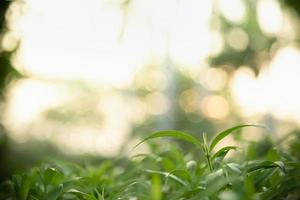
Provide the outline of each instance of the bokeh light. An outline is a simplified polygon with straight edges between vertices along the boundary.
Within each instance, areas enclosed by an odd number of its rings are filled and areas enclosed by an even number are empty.
[[[297,64],[300,60],[300,52],[298,48],[294,47],[286,47],[279,50],[278,51],[269,66],[256,78],[252,72],[245,68],[240,68],[236,73],[232,81],[232,91],[235,99],[240,106],[243,113],[247,115],[253,115],[270,113],[280,119],[287,119],[299,121],[299,110],[298,103],[300,99],[299,95],[297,92],[297,87],[300,83],[297,75],[299,70]]]
[[[206,116],[213,119],[220,120],[225,118],[229,115],[230,109],[229,111],[229,106],[227,102],[224,97],[216,95],[208,95],[202,100],[201,105],[201,110],[205,116]]]
[[[14,67],[23,77],[8,84],[5,91],[6,103],[3,110],[3,122],[13,140],[22,142],[33,139],[50,141],[63,151],[75,154],[85,153],[100,154],[110,156],[118,154],[125,144],[132,144],[131,138],[138,140],[135,134],[165,128],[173,128],[199,130],[198,126],[219,128],[241,120],[260,122],[268,118],[299,123],[300,119],[299,95],[297,91],[299,83],[297,64],[300,60],[300,55],[296,40],[299,32],[299,25],[293,14],[276,0],[262,0],[254,1],[232,0],[201,1],[197,0],[163,0],[122,1],[116,0],[51,0],[15,0],[11,4],[6,16],[7,30],[1,37],[1,52],[13,52],[10,58]],[[220,62],[213,62],[212,56],[218,58]]]
[[[259,0],[257,6],[258,15],[258,19],[261,29],[267,33],[271,34],[275,34],[279,32],[281,30],[283,21],[283,16],[282,12],[280,8],[279,2],[274,0]]]
[[[242,0],[219,0],[219,4],[221,12],[222,13],[224,17],[233,22],[237,23],[241,23],[244,19],[246,15],[246,9],[244,4]]]

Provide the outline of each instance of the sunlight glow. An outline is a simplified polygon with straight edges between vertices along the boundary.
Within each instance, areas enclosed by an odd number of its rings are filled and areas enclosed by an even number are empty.
[[[151,93],[146,96],[145,100],[147,107],[147,112],[152,115],[160,115],[166,113],[170,108],[170,101],[166,95],[162,93],[158,92],[153,92],[155,93]]]
[[[229,114],[229,105],[224,97],[216,95],[209,95],[205,97],[204,98],[201,102],[201,110],[204,115],[209,118],[220,120],[226,118]]]
[[[18,142],[23,142],[31,140],[50,141],[65,153],[78,154],[90,153],[101,154],[105,156],[112,156],[118,154],[121,144],[127,139],[129,132],[129,121],[136,121],[135,117],[142,117],[143,104],[135,104],[133,109],[129,109],[128,105],[135,102],[130,98],[125,98],[119,94],[108,91],[93,95],[101,97],[98,99],[92,96],[95,105],[90,102],[84,102],[80,97],[86,94],[71,94],[72,92],[66,88],[52,83],[47,84],[43,81],[26,80],[17,82],[11,91],[9,102],[10,102],[5,111],[5,125],[10,131],[10,137]],[[70,123],[52,120],[45,115],[49,109],[57,106],[69,104],[77,100],[79,105],[83,105],[80,110],[76,110],[74,114],[80,113],[86,107],[91,107],[96,106],[95,112],[105,115],[103,119],[94,119],[88,116],[83,123]],[[79,107],[73,106],[75,109]]]
[[[149,116],[155,117],[168,113],[172,107],[173,98],[167,95],[172,74],[166,70],[175,67],[189,76],[203,86],[205,94],[199,94],[198,88],[191,88],[181,93],[178,99],[180,107],[187,113],[195,112],[213,120],[225,120],[231,112],[230,105],[225,98],[217,94],[224,89],[229,81],[230,74],[219,68],[209,69],[207,55],[217,55],[223,50],[225,41],[236,51],[243,51],[250,45],[248,33],[238,28],[231,29],[223,35],[218,31],[210,29],[213,1],[189,0],[180,1],[174,0],[132,0],[126,9],[122,8],[121,0],[108,1],[104,0],[14,0],[6,17],[9,31],[1,40],[1,47],[8,51],[14,49],[20,39],[20,47],[12,58],[12,64],[29,78],[11,84],[8,88],[8,104],[4,114],[4,123],[12,134],[12,138],[20,141],[34,139],[48,139],[62,149],[74,153],[93,153],[109,155],[116,155],[122,145],[129,137],[131,123],[141,123]],[[300,52],[298,48],[290,46],[278,50],[268,69],[264,70],[257,79],[249,68],[241,67],[236,71],[230,84],[230,90],[242,115],[247,116],[261,115],[270,113],[278,118],[287,119],[297,119],[300,123],[300,96],[297,88],[300,84],[299,74]],[[258,0],[258,20],[263,31],[269,34],[276,34],[282,31],[282,15],[279,3],[274,0]],[[69,106],[79,101],[72,109],[81,113],[94,114],[95,121],[90,121],[89,115],[83,124],[49,120],[45,113],[60,106]],[[221,14],[232,23],[241,24],[247,16],[247,11],[243,0],[219,0],[218,3]],[[137,85],[144,95],[138,98],[138,94],[130,94],[137,88],[129,88]],[[286,32],[292,39],[294,34],[291,27]],[[129,89],[129,93],[121,94],[117,89]],[[74,89],[68,89],[70,82],[75,83]]]
[[[141,70],[140,70],[135,78],[135,84],[140,86],[149,91],[161,91],[165,89],[166,89],[168,78],[166,74],[160,69],[149,69],[145,68]],[[145,78],[145,74],[147,74],[147,78]]]
[[[232,28],[227,35],[227,40],[229,45],[234,49],[238,51],[242,51],[246,49],[248,45],[249,41],[248,35],[245,31],[240,28]]]
[[[83,5],[81,0],[67,0],[63,1],[57,0],[50,1],[42,0],[26,0],[26,5],[23,14],[18,17],[11,16],[9,21],[10,25],[22,41],[14,62],[19,63],[17,67],[22,71],[31,76],[47,78],[74,79],[110,84],[120,87],[125,87],[132,79],[138,68],[144,65],[154,56],[166,57],[168,53],[178,66],[198,66],[211,51],[219,53],[223,46],[220,36],[212,33],[209,29],[212,2],[208,1],[189,0],[178,2],[173,0],[159,1],[135,1],[131,2],[126,15],[119,4],[105,1],[89,0]],[[13,13],[22,8],[22,4],[12,7]],[[11,49],[6,42],[6,47]]]
[[[143,76],[137,78],[137,82],[145,89],[151,92],[142,100],[131,98],[127,99],[114,94],[95,94],[107,96],[100,98],[96,111],[103,114],[102,125],[88,125],[84,127],[78,124],[71,126],[56,124],[45,117],[43,112],[57,106],[58,101],[62,104],[78,100],[64,87],[61,91],[59,86],[48,85],[46,81],[72,81],[77,80],[102,90],[101,86],[114,86],[118,88],[125,88],[132,84],[133,79],[144,65],[154,62],[165,64],[166,57],[170,59],[174,65],[184,68],[198,68],[210,52],[219,53],[223,47],[223,41],[220,34],[211,34],[209,27],[212,2],[208,1],[191,0],[181,1],[167,0],[161,1],[157,0],[131,1],[126,10],[122,6],[121,1],[81,0],[24,0],[15,0],[10,9],[7,20],[10,31],[1,41],[2,47],[8,50],[16,47],[16,41],[21,40],[19,49],[13,57],[12,62],[17,69],[32,79],[19,82],[10,87],[9,104],[6,113],[8,126],[13,133],[27,134],[28,127],[35,127],[30,131],[33,138],[45,139],[53,132],[59,133],[49,139],[61,147],[67,147],[76,152],[89,152],[88,147],[93,152],[103,152],[109,155],[116,153],[120,144],[124,139],[129,131],[129,122],[140,123],[148,115],[161,115],[169,111],[171,104],[169,97],[164,94],[169,75],[159,69],[147,70],[147,78]],[[48,131],[41,131],[41,126],[46,127]],[[112,136],[118,138],[117,142],[112,140]],[[80,99],[83,94],[76,94]],[[107,148],[115,149],[108,152]],[[87,101],[81,103],[96,103]],[[13,129],[18,126],[18,131]],[[70,141],[67,145],[64,141]]]
[[[27,125],[41,117],[42,112],[47,109],[67,100],[69,97],[67,91],[62,87],[58,87],[52,84],[43,81],[30,79],[24,79],[21,81],[19,81],[13,84],[12,85],[8,95],[8,104],[4,119],[6,124],[16,132],[21,129],[26,125]],[[15,126],[16,123],[19,126]]]
[[[176,22],[171,30],[172,30],[170,41],[170,55],[173,61],[181,67],[199,67],[199,65],[204,58],[207,57],[210,52],[212,44],[211,43],[211,32],[209,28],[211,9],[212,4],[210,1],[188,0],[180,1]]]
[[[122,84],[132,78],[132,75],[137,67],[144,63],[145,51],[141,51],[142,47],[143,34],[137,35],[125,36],[123,43],[118,43],[118,39],[123,17],[121,8],[109,4],[102,1],[89,0],[82,5],[82,1],[77,0],[55,1],[39,1],[27,0],[27,4],[28,9],[18,21],[20,34],[22,42],[19,51],[18,58],[23,65],[23,69],[27,74],[47,78],[75,79],[99,81],[103,83]],[[55,9],[55,14],[52,13]],[[106,22],[109,18],[109,23]],[[66,8],[68,11],[66,15]]]
[[[65,88],[55,84],[43,81],[31,79],[23,79],[23,80],[13,83],[9,87],[9,91],[7,95],[7,104],[4,111],[3,116],[3,122],[10,132],[10,136],[14,139],[19,142],[27,141],[29,139],[41,139],[48,138],[49,134],[45,130],[39,131],[33,131],[37,128],[30,128],[33,123],[38,123],[43,117],[44,112],[50,108],[60,104],[70,98],[70,95]],[[26,131],[29,127],[30,131]],[[43,128],[47,129],[45,125]]]
[[[228,76],[226,72],[222,69],[218,68],[211,68],[207,69],[200,74],[199,81],[205,88],[211,91],[218,91],[222,90],[225,86],[227,82]]]
[[[251,72],[243,68],[239,69],[232,81],[232,94],[244,115],[256,115],[269,113],[280,119],[300,121],[300,95],[298,91],[300,83],[299,75],[300,71],[298,64],[300,61],[300,49],[290,46],[281,49],[277,52],[269,67],[263,71],[262,71],[257,80]]]
[[[224,46],[224,41],[221,33],[216,31],[211,31],[210,34],[211,44],[210,55],[212,55],[216,56],[223,50]]]
[[[281,30],[283,23],[283,15],[278,1],[276,0],[259,0],[257,5],[258,19],[259,24],[261,29],[266,33],[273,34],[277,33]]]
[[[266,108],[264,94],[263,87],[261,87],[255,79],[255,76],[253,72],[249,69],[245,67],[242,67],[236,71],[234,76],[232,80],[231,81],[232,93],[233,97],[240,107],[240,110],[244,113],[241,113],[247,116],[250,115],[261,114],[266,112]]]
[[[181,93],[179,99],[179,104],[185,112],[195,112],[199,110],[200,106],[200,97],[199,93],[196,88],[193,88],[186,90]]]
[[[14,34],[10,33],[6,33],[3,37],[2,39],[1,37],[1,43],[0,47],[3,48],[0,50],[9,51],[14,51],[12,50],[16,49],[18,43],[17,42],[17,38]]]
[[[246,9],[244,4],[242,0],[219,0],[219,5],[221,12],[225,18],[231,21],[236,23],[240,23],[244,20],[246,13]]]

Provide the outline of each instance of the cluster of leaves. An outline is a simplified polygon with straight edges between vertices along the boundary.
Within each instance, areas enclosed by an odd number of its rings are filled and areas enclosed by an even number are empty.
[[[236,156],[230,159],[224,159],[229,151],[236,150],[237,146],[226,146],[215,152],[216,145],[224,138],[242,128],[255,125],[241,125],[226,130],[218,134],[208,143],[205,134],[201,141],[190,135],[179,131],[162,131],[156,132],[145,138],[141,143],[156,138],[171,137],[183,140],[195,146],[195,150],[203,153],[197,154],[193,152],[185,154],[177,145],[170,145],[170,149],[166,152],[155,152],[148,154],[139,154],[129,159],[125,158],[107,159],[97,166],[91,165],[82,166],[64,163],[56,164],[45,164],[26,173],[13,176],[12,180],[3,185],[0,194],[0,199],[17,199],[21,200],[32,199],[43,199],[47,200],[64,199],[109,200],[122,199],[135,200],[139,199],[148,200],[177,199],[182,200],[191,199],[300,199],[300,162],[282,151],[271,147],[266,156],[262,158],[249,160]]]

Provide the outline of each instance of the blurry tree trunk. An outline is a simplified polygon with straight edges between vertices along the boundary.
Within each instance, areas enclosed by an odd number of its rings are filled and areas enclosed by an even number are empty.
[[[6,15],[6,13],[10,5],[11,1],[5,0],[1,0],[0,3],[0,97],[3,101],[4,93],[4,91],[8,83],[10,78],[15,77],[19,77],[20,75],[13,67],[11,64],[10,60],[11,56],[15,51],[16,50],[11,51],[7,51],[3,50],[2,43],[1,39],[2,40],[7,32]]]
[[[165,92],[165,94],[170,104],[167,112],[163,115],[162,119],[158,121],[158,123],[157,127],[159,130],[174,129],[175,127],[175,120],[176,100],[177,96],[178,98],[177,91],[177,83],[176,70],[174,64],[171,59],[167,56],[166,55],[162,68],[164,74],[165,72],[167,79],[167,86]]]

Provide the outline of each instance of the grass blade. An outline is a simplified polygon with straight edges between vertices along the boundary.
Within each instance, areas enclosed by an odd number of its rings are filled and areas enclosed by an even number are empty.
[[[265,128],[264,126],[260,125],[249,124],[247,125],[241,125],[233,127],[221,132],[222,133],[217,134],[217,135],[212,141],[210,147],[210,153],[218,143],[224,138],[235,131],[245,127],[254,127]]]
[[[141,144],[148,140],[156,138],[169,137],[177,138],[193,144],[200,148],[201,148],[201,143],[194,137],[189,134],[186,133],[181,131],[169,130],[162,130],[164,131],[160,131],[152,133],[151,135],[145,138],[140,142],[132,149],[134,149]]]
[[[71,193],[74,194],[79,197],[83,199],[90,200],[97,200],[95,197],[87,193],[80,191],[76,189],[71,189],[67,191],[67,193]]]
[[[179,183],[184,186],[185,186],[188,184],[180,178],[170,173],[166,172],[165,172],[154,170],[147,169],[143,171],[145,171],[145,172],[153,174],[157,174],[162,175],[166,178],[170,178],[178,183]]]
[[[220,158],[220,160],[223,160],[224,158],[230,150],[236,150],[237,148],[237,146],[227,146],[225,147],[224,147],[217,151],[211,158],[212,162],[213,161],[216,159]]]
[[[170,171],[168,176],[172,174],[176,176],[177,177],[178,177],[182,180],[191,181],[192,179],[191,175],[185,170],[181,169],[176,169],[172,171]]]
[[[152,199],[155,200],[161,200],[162,198],[162,194],[161,183],[160,176],[157,174],[153,174],[152,177],[151,184],[152,188],[151,186],[152,190]]]
[[[260,162],[254,163],[249,165],[247,171],[249,173],[257,170],[264,169],[268,169],[277,167],[278,168],[284,173],[286,172],[285,166],[283,162],[281,161],[261,161],[263,162],[258,161]]]
[[[31,185],[31,183],[30,178],[28,174],[25,174],[21,175],[14,175],[12,178],[14,183],[15,193],[16,191],[16,196],[18,200],[26,200],[28,196]]]
[[[180,195],[178,199],[189,199],[196,195],[200,192],[204,190],[204,188],[196,188],[194,189],[193,189],[183,193],[184,194]]]

